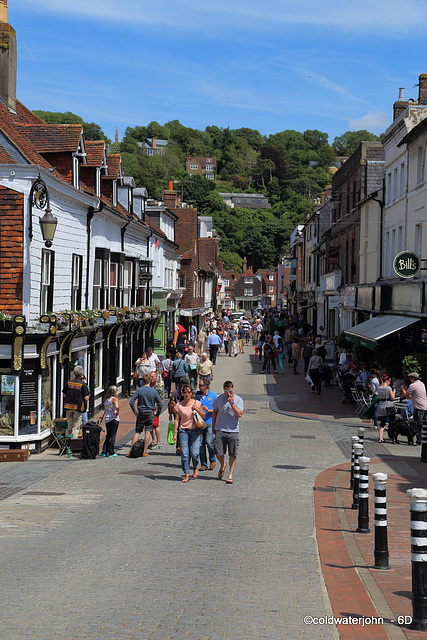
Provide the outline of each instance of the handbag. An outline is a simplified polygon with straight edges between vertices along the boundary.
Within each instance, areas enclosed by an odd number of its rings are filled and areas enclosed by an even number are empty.
[[[207,427],[206,423],[203,421],[199,413],[194,409],[193,410],[193,418],[195,422],[196,428],[199,430],[205,430]]]
[[[172,366],[172,362],[171,360],[170,365],[168,370],[164,370],[162,371],[161,376],[163,380],[168,379],[169,379],[170,375],[170,373]]]
[[[132,379],[137,379],[138,375],[137,370],[136,368],[132,376],[134,378]]]

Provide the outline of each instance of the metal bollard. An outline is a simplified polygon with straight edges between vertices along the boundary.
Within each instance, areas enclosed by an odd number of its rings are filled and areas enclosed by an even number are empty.
[[[352,509],[358,509],[359,505],[359,491],[360,473],[359,458],[363,452],[363,446],[358,443],[354,443],[354,468],[353,491],[353,500]]]
[[[362,456],[359,457],[360,469],[359,492],[359,501],[358,524],[356,531],[360,533],[370,533],[369,524],[369,468],[370,458]]]
[[[421,439],[421,456],[420,461],[423,462],[427,462],[427,422],[423,420],[422,424]]]
[[[359,442],[359,440],[358,436],[352,436],[351,439],[351,464],[350,485],[350,489],[353,489],[354,471],[354,445]]]
[[[375,539],[374,557],[375,561],[374,568],[386,570],[390,569],[389,562],[388,540],[387,519],[386,494],[386,488],[387,474],[381,473],[376,473],[372,475],[374,482],[374,517]]]
[[[411,550],[412,572],[412,601],[413,613],[412,622],[409,628],[421,631],[427,630],[427,489],[415,488],[406,491],[410,501],[411,525]]]

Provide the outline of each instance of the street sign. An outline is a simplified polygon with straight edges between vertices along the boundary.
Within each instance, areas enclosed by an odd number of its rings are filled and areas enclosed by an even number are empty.
[[[404,278],[409,278],[413,277],[420,271],[421,265],[421,260],[419,256],[414,252],[407,250],[400,253],[394,258],[393,265],[394,270],[399,277]]]

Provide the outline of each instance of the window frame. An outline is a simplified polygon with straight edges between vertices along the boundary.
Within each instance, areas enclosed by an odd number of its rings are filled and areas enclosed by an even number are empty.
[[[40,315],[51,312],[53,312],[54,277],[54,270],[55,252],[48,249],[42,249],[41,260],[40,287]],[[47,282],[43,283],[44,273],[48,274]],[[48,262],[47,269],[45,268],[46,264],[45,265],[46,259]]]
[[[72,253],[72,264],[71,287],[71,309],[77,311],[81,311],[82,291],[82,267],[83,259],[82,255]]]

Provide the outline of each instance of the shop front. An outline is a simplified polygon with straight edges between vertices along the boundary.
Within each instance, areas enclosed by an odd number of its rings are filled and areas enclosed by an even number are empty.
[[[133,318],[125,318],[82,326],[80,322],[69,320],[67,326],[55,316],[46,317],[47,322],[41,323],[34,330],[26,330],[25,319],[18,326],[14,321],[13,328],[8,332],[0,332],[0,449],[14,449],[28,446],[34,454],[43,451],[51,442],[51,429],[54,419],[64,417],[62,391],[67,380],[73,377],[73,370],[76,365],[82,366],[86,376],[90,394],[88,409],[89,417],[100,410],[107,387],[113,384],[117,386],[120,395],[130,395],[133,383],[134,362],[147,347],[153,345],[154,331],[158,313],[157,309],[152,313],[145,312]],[[15,332],[22,328],[22,334]]]

